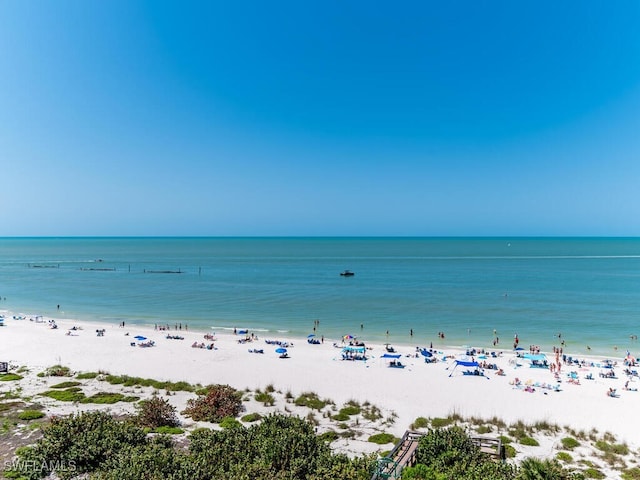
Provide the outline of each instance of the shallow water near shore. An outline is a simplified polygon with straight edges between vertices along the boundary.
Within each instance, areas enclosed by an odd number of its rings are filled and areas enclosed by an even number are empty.
[[[0,238],[0,311],[111,323],[188,325],[190,330],[248,329],[264,337],[322,335],[334,341],[348,334],[370,341],[415,345],[471,345],[491,348],[496,334],[501,348],[511,348],[516,333],[521,346],[537,345],[547,351],[565,341],[565,351],[578,354],[623,355],[626,350],[638,355],[637,335],[640,306],[640,239],[632,238],[114,238]],[[351,278],[339,275],[346,268],[356,273]]]

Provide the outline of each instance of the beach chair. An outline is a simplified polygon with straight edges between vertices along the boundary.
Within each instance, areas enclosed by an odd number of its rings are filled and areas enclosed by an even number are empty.
[[[0,362],[0,373],[8,373],[8,362]]]

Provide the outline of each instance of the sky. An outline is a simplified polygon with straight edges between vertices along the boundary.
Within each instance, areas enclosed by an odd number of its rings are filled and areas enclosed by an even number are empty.
[[[496,1],[260,1],[4,0],[0,2],[0,236],[640,236],[640,3],[636,0]]]

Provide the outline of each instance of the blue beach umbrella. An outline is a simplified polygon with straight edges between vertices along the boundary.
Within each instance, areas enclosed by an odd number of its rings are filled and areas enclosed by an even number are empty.
[[[315,334],[310,334],[306,337],[309,338],[315,337]]]
[[[427,350],[423,350],[425,349],[421,350],[421,354],[425,357],[429,358],[433,356],[433,354]]]
[[[287,349],[285,348],[280,347],[275,350],[276,353],[282,354],[287,352]]]
[[[140,336],[135,336],[134,338],[139,341],[143,341],[147,339],[146,337],[142,336],[138,335]]]

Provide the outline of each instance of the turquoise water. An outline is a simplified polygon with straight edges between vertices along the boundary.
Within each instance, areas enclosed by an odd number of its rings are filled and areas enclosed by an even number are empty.
[[[495,328],[503,348],[511,347],[516,332],[522,345],[536,344],[547,350],[559,343],[558,332],[567,343],[566,350],[584,354],[589,344],[593,353],[613,354],[613,349],[640,351],[630,334],[638,334],[640,313],[640,239],[634,238],[5,238],[0,240],[0,297],[0,310],[86,320],[148,324],[188,324],[190,329],[247,328],[267,336],[287,335],[305,337],[319,319],[318,333],[334,340],[347,333],[369,340],[420,345],[462,345],[491,346]],[[353,277],[341,277],[339,273],[347,268],[356,273]],[[437,338],[440,331],[445,332],[445,340]],[[166,270],[179,273],[148,273]]]

